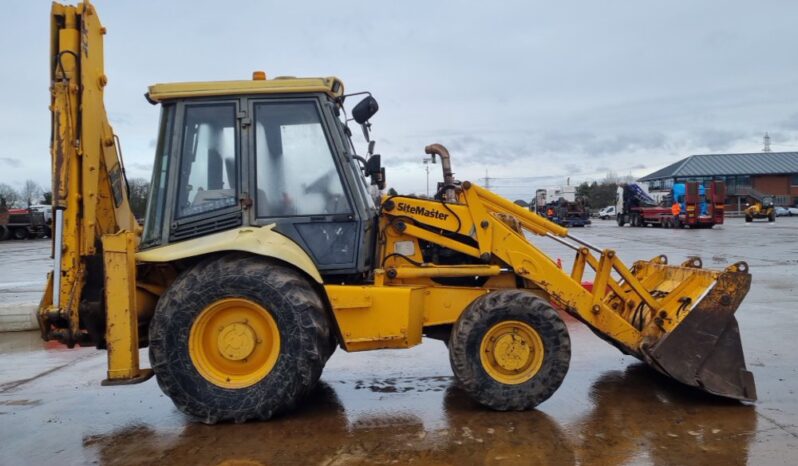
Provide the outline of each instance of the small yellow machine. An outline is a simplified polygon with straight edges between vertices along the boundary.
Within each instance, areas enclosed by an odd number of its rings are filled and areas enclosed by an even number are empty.
[[[772,197],[768,196],[763,196],[761,197],[748,195],[753,199],[753,203],[746,204],[745,215],[745,222],[749,223],[756,219],[767,219],[768,222],[775,222],[776,218],[775,205]]]
[[[352,144],[343,83],[335,78],[273,78],[255,72],[252,80],[152,85],[146,97],[163,109],[144,228],[140,228],[130,210],[119,142],[108,123],[104,108],[103,29],[93,6],[86,2],[76,6],[52,5],[52,167],[55,220],[54,265],[38,313],[43,339],[108,350],[107,384],[140,383],[152,374],[181,411],[207,422],[265,419],[295,406],[313,388],[335,347],[350,351],[413,347],[425,336],[446,341],[455,378],[478,402],[498,410],[526,410],[539,404],[556,392],[568,369],[571,349],[567,328],[551,303],[570,313],[611,344],[681,382],[726,397],[752,401],[756,397],[753,376],[746,370],[735,313],[752,280],[743,262],[718,271],[703,269],[696,258],[672,267],[663,255],[626,267],[612,250],[601,249],[571,235],[569,231],[475,184],[455,180],[448,151],[434,143],[425,152],[441,162],[444,178],[434,198],[371,195],[384,185],[384,170],[370,142],[367,157],[358,156]],[[574,250],[574,262],[567,273],[535,245],[542,240],[556,241]],[[369,140],[370,120],[379,107],[370,93],[350,111]],[[152,370],[140,368],[139,348],[148,346]],[[592,273],[592,291],[580,285]]]

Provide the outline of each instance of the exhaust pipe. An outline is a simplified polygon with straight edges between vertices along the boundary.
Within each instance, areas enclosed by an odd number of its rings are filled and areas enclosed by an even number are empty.
[[[444,146],[438,143],[425,146],[425,153],[432,156],[433,164],[436,156],[440,157],[443,172],[444,196],[444,200],[448,202],[455,202],[456,198],[454,190],[455,182],[454,175],[451,168],[450,154]]]

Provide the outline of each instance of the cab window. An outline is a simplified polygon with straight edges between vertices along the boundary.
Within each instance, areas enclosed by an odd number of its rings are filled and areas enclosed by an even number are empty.
[[[343,214],[351,211],[317,107],[313,101],[301,102],[263,102],[254,104],[255,162],[257,188],[256,211],[258,217],[310,216]]]
[[[185,108],[182,148],[178,185],[177,201],[175,218],[183,218],[223,209],[237,204],[236,163],[238,159],[238,147],[235,127],[236,119],[236,105],[230,104],[191,105]]]

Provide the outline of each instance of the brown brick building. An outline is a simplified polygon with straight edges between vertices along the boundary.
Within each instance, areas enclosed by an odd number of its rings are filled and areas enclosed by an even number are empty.
[[[665,191],[670,189],[675,182],[698,181],[708,185],[711,180],[723,180],[727,187],[727,203],[731,210],[738,210],[746,201],[748,197],[774,196],[775,205],[788,206],[798,205],[798,152],[760,152],[756,153],[722,154],[706,154],[692,155],[657,171],[643,177],[637,181],[648,182],[650,191]]]

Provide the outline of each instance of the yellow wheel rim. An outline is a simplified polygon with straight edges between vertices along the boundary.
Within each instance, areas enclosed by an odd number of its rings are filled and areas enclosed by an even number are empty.
[[[513,385],[523,383],[532,378],[541,368],[544,355],[544,349],[542,339],[536,330],[528,324],[520,321],[510,320],[500,322],[491,327],[485,334],[480,345],[480,357],[482,366],[491,377],[500,383]]]
[[[252,301],[241,298],[227,298],[215,302],[203,309],[192,325],[189,336],[189,354],[196,369],[206,380],[220,387],[227,388],[242,388],[254,385],[269,374],[277,361],[280,351],[280,335],[276,322],[270,313],[262,306]]]

